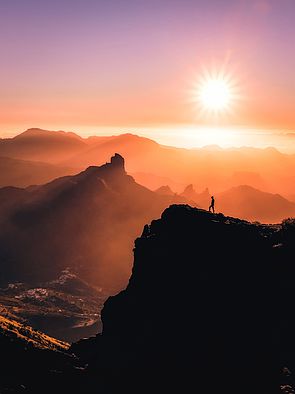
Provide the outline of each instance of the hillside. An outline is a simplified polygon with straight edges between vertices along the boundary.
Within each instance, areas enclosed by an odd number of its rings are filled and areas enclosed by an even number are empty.
[[[294,222],[290,221],[280,226],[255,225],[245,221],[184,206],[174,205],[165,210],[160,219],[152,221],[135,243],[133,271],[127,289],[108,299],[102,312],[103,330],[102,334],[72,345],[71,350],[89,365],[82,385],[86,393],[94,393],[96,385],[100,384],[102,392],[115,393],[123,392],[136,393],[141,386],[141,392],[183,392],[261,394],[294,392],[291,386],[294,363],[295,342],[293,333],[295,322],[292,312],[294,280],[294,268],[290,259],[294,251]]]
[[[130,276],[132,265],[132,249],[134,239],[139,235],[144,224],[156,216],[171,203],[185,202],[186,200],[178,196],[161,196],[136,183],[124,170],[124,159],[116,154],[109,162],[100,167],[93,166],[76,175],[59,178],[47,184],[24,189],[14,188],[0,188],[0,260],[1,268],[0,291],[0,301],[11,313],[15,313],[24,321],[60,338],[72,341],[98,331],[100,326],[100,310],[105,299],[125,287]],[[68,276],[71,287],[67,290],[60,280],[65,271]],[[75,286],[81,287],[85,290],[80,295],[75,292]],[[57,285],[52,288],[52,282]]]
[[[80,137],[74,133],[59,131],[58,132],[39,129],[37,128],[32,128],[12,138],[0,139],[0,156],[32,161],[36,161],[52,163],[57,163],[81,151],[87,147],[87,143]]]
[[[36,161],[22,160],[6,157],[0,157],[0,166],[1,170],[0,175],[0,188],[7,186],[22,187],[26,187],[30,185],[43,184],[48,182],[58,177],[66,175],[71,175],[78,172],[79,170]]]
[[[217,210],[223,212],[223,213],[241,217],[247,220],[253,221],[257,220],[266,223],[278,223],[288,217],[295,217],[295,203],[290,201],[278,194],[267,193],[256,189],[246,185],[242,185],[237,187],[232,188],[221,193],[217,194]]]
[[[56,279],[46,282],[40,282],[33,284],[22,282],[14,282],[10,283],[6,286],[0,287],[0,310],[5,311],[5,315],[10,319],[16,320],[20,323],[36,327],[40,330],[45,332],[51,336],[70,342],[76,341],[81,338],[93,335],[101,331],[100,311],[101,311],[103,304],[109,293],[100,288],[91,285],[68,270],[64,270]]]
[[[247,147],[213,150],[207,147],[195,149],[178,148],[160,145],[149,139],[130,134],[122,134],[113,138],[109,141],[87,149],[74,155],[62,164],[71,167],[77,166],[81,167],[94,164],[102,164],[115,150],[127,159],[127,169],[129,173],[139,174],[138,180],[150,189],[158,188],[160,184],[155,185],[157,176],[171,180],[167,184],[174,190],[179,193],[183,184],[195,184],[200,189],[208,188],[216,193],[234,187],[245,184],[263,191],[288,195],[294,194],[293,179],[292,175],[295,169],[295,155],[284,154],[273,148],[262,149]]]
[[[20,343],[22,342],[25,346],[29,346],[40,349],[47,350],[65,351],[69,348],[69,344],[65,342],[60,341],[45,334],[36,330],[32,329],[32,327],[24,325],[14,320],[10,320],[3,316],[0,316],[0,335],[2,343],[6,338],[8,342],[16,342]]]
[[[2,225],[0,231],[0,246],[4,276],[2,282],[6,278],[20,281],[27,280],[52,280],[64,269],[70,268],[78,272],[85,278],[100,286],[108,284],[114,288],[123,285],[128,279],[131,267],[131,253],[133,239],[139,234],[144,223],[157,215],[172,202],[182,202],[183,198],[159,195],[136,183],[125,171],[123,158],[116,154],[110,162],[100,167],[93,166],[76,175],[59,178],[45,185],[24,189],[8,188],[0,189],[0,207]],[[6,193],[9,198],[9,209],[7,205]]]
[[[219,193],[215,194],[215,211],[223,214],[242,218],[243,219],[251,221],[259,221],[263,223],[279,223],[286,218],[295,216],[295,203],[290,201],[278,194],[268,193],[254,188],[248,185],[239,185],[239,186],[231,188]],[[197,206],[207,210],[210,199],[210,194],[208,189],[198,193],[194,188],[193,185],[188,185],[180,195],[190,201],[194,201]]]
[[[0,371],[0,393],[18,393],[30,391],[31,387],[35,386],[39,391],[42,386],[42,392],[47,392],[47,385],[56,377],[74,370],[79,364],[74,356],[68,353],[69,344],[57,340],[18,322],[7,318],[3,316],[4,310],[0,318],[0,344],[1,348]]]

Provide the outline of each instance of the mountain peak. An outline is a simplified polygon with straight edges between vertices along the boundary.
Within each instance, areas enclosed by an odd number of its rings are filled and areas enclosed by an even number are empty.
[[[85,182],[96,187],[96,183],[97,177],[104,180],[103,183],[111,181],[121,182],[122,180],[126,180],[125,161],[123,157],[120,154],[116,153],[109,159],[111,160],[100,166],[89,166],[83,171],[72,177],[72,179],[75,179],[75,184],[79,184],[81,188],[85,190]]]
[[[176,194],[172,191],[172,190],[169,185],[164,185],[155,190],[156,193],[160,195],[172,196]]]
[[[111,157],[111,161],[110,163],[112,166],[122,170],[125,171],[125,161],[123,157],[120,154],[116,153]]]
[[[29,128],[23,132],[18,135],[14,137],[14,139],[33,138],[39,137],[45,138],[43,137],[59,138],[66,137],[82,141],[83,140],[80,136],[73,132],[68,132],[61,130],[55,131],[47,130],[39,128]]]
[[[186,186],[183,193],[190,193],[194,192],[195,194],[195,190],[193,184],[190,184]]]

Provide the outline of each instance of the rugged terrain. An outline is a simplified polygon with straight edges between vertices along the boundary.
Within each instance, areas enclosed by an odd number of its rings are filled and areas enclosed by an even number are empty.
[[[294,366],[295,342],[294,338],[295,320],[292,312],[294,300],[294,270],[293,263],[295,232],[294,220],[290,219],[279,225],[261,225],[218,214],[214,214],[186,205],[172,205],[162,213],[161,218],[144,227],[143,233],[135,242],[133,271],[126,289],[106,301],[102,313],[103,330],[101,334],[75,343],[68,350],[70,365],[64,361],[58,370],[51,370],[46,389],[50,392],[58,390],[76,393],[100,393],[104,394],[166,392],[199,392],[211,394],[218,392],[253,394],[292,393]],[[27,378],[27,392],[38,393],[40,389],[33,376],[29,374]]]
[[[183,196],[161,196],[136,183],[125,171],[123,158],[117,154],[107,163],[100,167],[93,166],[76,175],[59,178],[45,185],[22,188],[7,187],[0,189],[0,262],[1,266],[0,287],[0,304],[21,321],[66,341],[74,341],[82,337],[93,334],[100,330],[100,312],[103,302],[109,295],[114,294],[126,286],[132,267],[132,250],[134,239],[139,235],[144,224],[160,214],[170,203],[187,201]]]
[[[1,348],[0,371],[0,393],[19,393],[29,391],[33,385],[43,387],[46,391],[46,383],[50,378],[51,374],[65,373],[72,370],[79,365],[75,357],[68,352],[69,344],[58,340],[33,329],[16,321],[3,316],[3,311],[1,311],[0,320],[0,344]]]
[[[85,380],[88,392],[92,393],[99,380],[105,383],[103,393],[135,392],[139,387],[143,392],[180,390],[207,393],[225,392],[229,393],[268,393],[288,392],[292,373],[294,366],[295,343],[293,334],[295,321],[291,313],[293,301],[294,273],[292,258],[294,252],[295,226],[292,220],[285,221],[282,225],[272,226],[254,224],[218,214],[213,214],[187,206],[172,206],[163,212],[161,219],[152,221],[151,226],[146,226],[141,237],[136,240],[134,268],[127,289],[107,300],[102,313],[103,333],[94,338],[72,345],[72,350],[89,364]]]
[[[268,223],[280,222],[287,217],[295,215],[294,184],[295,155],[284,154],[273,148],[261,149],[246,147],[224,149],[214,146],[208,146],[196,149],[187,149],[163,146],[150,139],[129,133],[110,136],[95,136],[83,138],[73,132],[53,131],[32,128],[12,138],[0,139],[0,166],[3,170],[0,174],[0,186],[26,187],[35,184],[42,184],[62,175],[71,175],[91,166],[103,165],[116,151],[126,159],[126,171],[133,176],[136,182],[152,190],[156,190],[166,185],[179,195],[192,194],[190,190],[183,191],[187,185],[193,184],[196,190],[193,197],[188,200],[193,201],[200,207],[208,209],[208,193],[216,195],[217,210],[227,215],[240,217],[247,220]]]
[[[91,285],[66,270],[61,273],[60,277],[55,280],[44,282],[34,286],[27,283],[9,283],[7,287],[0,288],[0,313],[1,313],[24,324],[27,324],[51,335],[69,342],[73,342],[83,337],[87,337],[95,334],[101,331],[101,326],[100,313],[104,302],[108,296],[102,289]]]

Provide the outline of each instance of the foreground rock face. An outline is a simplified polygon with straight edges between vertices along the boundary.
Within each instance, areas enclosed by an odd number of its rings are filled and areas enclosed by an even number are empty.
[[[127,389],[131,392],[141,389],[145,392],[169,392],[177,388],[180,392],[215,393],[261,393],[266,394],[279,392],[279,371],[286,361],[286,351],[292,353],[294,349],[291,340],[283,344],[282,338],[287,335],[288,329],[282,330],[282,306],[281,279],[287,274],[285,263],[292,252],[293,233],[278,226],[262,226],[185,206],[177,205],[166,209],[159,220],[155,220],[145,228],[142,236],[136,240],[133,272],[127,288],[116,296],[108,299],[102,312],[103,334],[72,346],[72,350],[89,363],[88,392],[98,375],[105,384],[103,392],[118,393]],[[289,329],[293,324],[289,321]]]

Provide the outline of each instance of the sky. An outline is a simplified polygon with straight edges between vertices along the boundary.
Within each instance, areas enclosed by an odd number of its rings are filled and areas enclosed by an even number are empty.
[[[104,130],[158,130],[158,136],[169,129],[179,130],[179,142],[184,129],[207,130],[207,128],[263,130],[273,135],[279,132],[287,133],[295,129],[295,0],[287,0],[61,0],[0,0],[0,137],[12,135],[29,127],[38,127],[50,129],[80,130],[80,134],[99,133]],[[237,95],[228,112],[218,116],[204,115],[195,101],[197,84],[204,73],[222,70],[234,83]],[[226,138],[224,131],[220,138]]]

